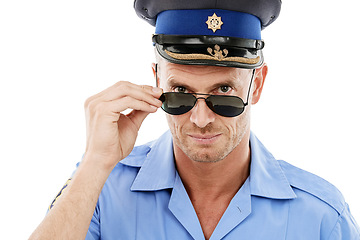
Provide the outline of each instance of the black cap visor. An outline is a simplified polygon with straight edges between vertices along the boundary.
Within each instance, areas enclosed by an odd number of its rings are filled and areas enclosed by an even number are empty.
[[[264,63],[262,49],[264,46],[264,42],[259,40],[253,40],[227,37],[199,36],[186,36],[164,35],[153,35],[153,41],[158,53],[164,58],[170,62],[178,64],[195,65],[204,65],[219,66],[243,68],[252,69],[260,67]]]

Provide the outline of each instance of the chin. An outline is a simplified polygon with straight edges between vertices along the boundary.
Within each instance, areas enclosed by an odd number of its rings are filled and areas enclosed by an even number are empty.
[[[187,152],[185,149],[184,153],[193,161],[197,162],[210,163],[214,163],[222,161],[231,151],[228,153],[227,154],[228,151],[225,152],[223,148],[222,151],[214,151],[214,149],[212,148],[203,148],[198,151],[196,151],[196,148],[191,148],[189,151],[189,148]]]

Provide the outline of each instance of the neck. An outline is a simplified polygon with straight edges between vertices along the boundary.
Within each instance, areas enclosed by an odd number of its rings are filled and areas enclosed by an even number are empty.
[[[223,197],[232,198],[244,183],[249,175],[250,161],[249,133],[247,133],[237,147],[226,157],[222,160],[217,162],[197,162],[188,158],[178,147],[174,146],[174,152],[177,169],[187,191],[191,200],[201,198],[205,198],[210,201]]]

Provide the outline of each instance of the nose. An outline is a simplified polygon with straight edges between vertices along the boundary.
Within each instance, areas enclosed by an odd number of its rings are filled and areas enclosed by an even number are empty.
[[[203,128],[209,124],[210,123],[214,122],[215,118],[215,114],[207,105],[204,98],[198,98],[198,99],[195,106],[194,107],[191,111],[190,121],[197,125],[199,128]]]

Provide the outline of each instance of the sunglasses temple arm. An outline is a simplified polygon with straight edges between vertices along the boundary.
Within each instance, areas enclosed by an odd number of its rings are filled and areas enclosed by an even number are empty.
[[[156,63],[155,66],[155,75],[156,87],[158,87],[158,63]]]
[[[247,97],[246,103],[244,104],[245,106],[248,105],[248,102],[251,88],[254,76],[255,72],[255,69],[253,69],[252,75],[249,88],[248,92]]]

